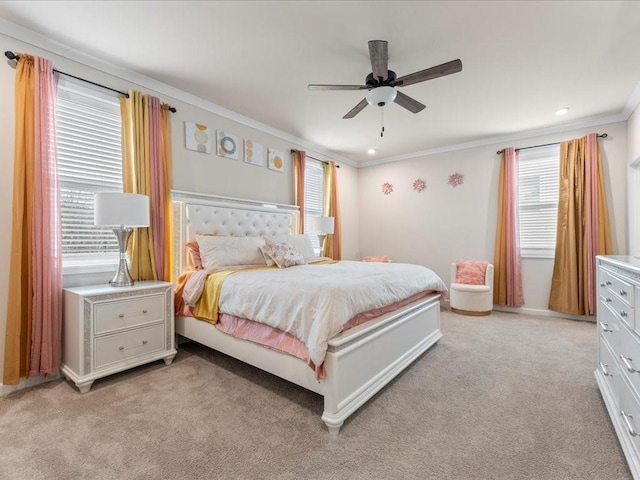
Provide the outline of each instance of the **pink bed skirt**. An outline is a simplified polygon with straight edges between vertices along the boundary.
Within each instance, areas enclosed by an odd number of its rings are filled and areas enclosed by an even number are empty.
[[[218,321],[214,326],[219,330],[236,338],[250,341],[275,350],[298,358],[306,362],[313,369],[318,380],[324,379],[326,375],[324,364],[316,365],[309,359],[308,350],[304,343],[290,334],[265,324],[223,313],[219,313]],[[402,307],[422,298],[426,297],[435,292],[425,291],[389,305],[358,314],[345,324],[344,331]],[[185,316],[193,316],[190,308],[185,307],[176,313]]]

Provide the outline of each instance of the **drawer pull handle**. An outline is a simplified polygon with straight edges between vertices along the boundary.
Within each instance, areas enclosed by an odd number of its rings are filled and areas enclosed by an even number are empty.
[[[620,295],[622,296],[626,296],[627,294],[628,293],[624,290],[620,290]]]
[[[143,340],[142,343],[144,345],[148,343],[146,340]]]
[[[627,317],[627,312],[625,311],[621,311],[620,314],[622,318]]]
[[[149,310],[143,309],[142,312],[144,314],[146,314],[148,311]]]
[[[600,287],[605,287],[606,286],[605,283],[600,283]]]
[[[119,346],[118,349],[119,351],[123,351],[125,347],[123,346]]]
[[[625,366],[625,367],[629,373],[636,373],[639,371],[635,369],[634,369],[630,362],[633,360],[630,358],[625,357],[625,356],[621,354],[619,355]]]
[[[609,373],[606,367],[608,366],[606,365],[601,362],[599,362],[601,370],[604,376],[613,376],[613,375]]]
[[[612,302],[611,301],[611,298],[608,297],[604,300],[608,303]]]
[[[601,327],[604,333],[605,332],[612,332],[612,330],[608,328],[608,325],[610,324],[606,323],[600,322]]]
[[[606,285],[609,286],[612,284],[611,281],[606,281]]]
[[[633,416],[621,410],[622,417],[626,425],[629,434],[633,437],[640,435],[640,434],[635,431],[629,419],[633,419]]]
[[[126,316],[122,313],[121,313],[117,316],[120,318],[124,318]]]

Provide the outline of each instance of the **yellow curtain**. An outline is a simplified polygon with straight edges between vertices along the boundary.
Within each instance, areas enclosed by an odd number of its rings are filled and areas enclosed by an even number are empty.
[[[30,366],[32,324],[31,326],[33,280],[32,275],[32,246],[31,241],[33,234],[31,220],[33,216],[33,201],[35,149],[35,91],[34,60],[33,56],[21,54],[16,69],[15,94],[15,138],[14,163],[12,237],[8,297],[10,300],[7,308],[3,384],[14,385],[19,383],[19,378],[27,376]]]
[[[173,262],[174,254],[172,236],[172,205],[171,200],[172,178],[172,142],[171,137],[172,133],[171,126],[171,113],[169,110],[169,105],[163,104],[161,110],[161,125],[163,165],[164,190],[162,193],[165,203],[164,207],[164,218],[167,220],[164,224],[164,231],[166,254],[164,265],[164,274],[163,279],[167,281],[174,281]]]
[[[607,202],[600,154],[595,134],[589,136],[560,143],[560,180],[555,258],[549,304],[549,309],[560,312],[577,315],[590,315],[595,313],[595,255],[612,254],[612,244]]]
[[[151,192],[149,128],[148,103],[148,97],[137,91],[129,91],[129,97],[120,97],[122,121],[123,173],[124,192],[142,194],[150,196]],[[154,259],[154,245],[151,228],[135,228],[130,238],[128,249],[130,261],[130,274],[134,280],[157,280]]]
[[[334,217],[334,233],[327,235],[324,245],[323,256],[331,258],[335,260],[341,260],[341,224],[339,198],[337,179],[337,168],[334,161],[324,164],[323,171],[324,209],[324,216]]]
[[[298,224],[298,233],[303,235],[304,231],[305,203],[305,188],[304,190],[305,180],[306,152],[297,150],[293,150],[294,164],[294,178],[295,204],[299,207]]]

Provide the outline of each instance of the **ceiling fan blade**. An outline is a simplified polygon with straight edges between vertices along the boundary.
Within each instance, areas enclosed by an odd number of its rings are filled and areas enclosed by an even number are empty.
[[[337,85],[315,84],[309,84],[308,87],[309,90],[363,90],[371,88],[365,85]]]
[[[351,110],[344,116],[343,115],[343,119],[349,119],[354,117],[368,105],[366,98],[360,102]]]
[[[369,51],[373,76],[376,80],[383,81],[387,79],[388,71],[388,42],[381,40],[373,40],[368,42]]]
[[[410,111],[415,114],[423,110],[423,109],[427,107],[423,104],[397,90],[397,94],[395,98],[394,102]]]
[[[452,61],[417,72],[396,79],[391,85],[402,87],[429,80],[459,72],[462,70],[462,62],[458,59]]]

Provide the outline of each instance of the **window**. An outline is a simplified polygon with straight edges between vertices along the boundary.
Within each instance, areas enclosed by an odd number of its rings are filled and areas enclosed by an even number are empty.
[[[315,250],[319,253],[320,247],[318,236],[312,233],[311,217],[323,216],[323,207],[324,203],[323,190],[323,163],[315,160],[311,160],[307,158],[305,170],[305,202],[304,221],[304,231],[310,236],[312,244]]]
[[[56,133],[61,210],[63,266],[67,267],[118,263],[118,248],[116,238],[111,230],[93,226],[94,213],[93,194],[97,191],[123,191],[121,135],[121,118],[118,98],[62,78],[59,82],[56,112]]]
[[[523,150],[519,152],[518,172],[519,202],[520,246],[521,255],[525,257],[532,257],[553,258],[555,254],[557,215],[559,188],[559,145],[554,145]]]

